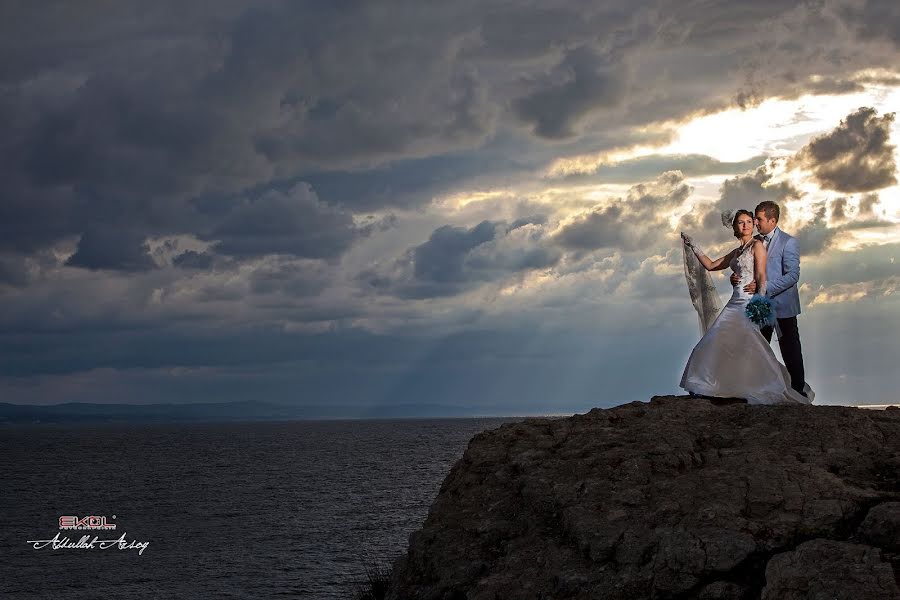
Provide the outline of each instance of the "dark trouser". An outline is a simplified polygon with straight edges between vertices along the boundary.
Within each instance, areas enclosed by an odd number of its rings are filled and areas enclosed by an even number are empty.
[[[795,317],[781,318],[777,320],[781,333],[779,337],[779,346],[787,369],[791,377],[791,387],[802,394],[805,386],[805,375],[796,315]],[[774,329],[770,326],[759,330],[770,343]]]

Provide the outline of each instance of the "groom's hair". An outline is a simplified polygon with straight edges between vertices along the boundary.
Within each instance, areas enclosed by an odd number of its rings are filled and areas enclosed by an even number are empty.
[[[780,208],[774,201],[763,201],[757,205],[754,212],[757,214],[761,211],[763,211],[767,219],[774,219],[778,222],[780,215]]]

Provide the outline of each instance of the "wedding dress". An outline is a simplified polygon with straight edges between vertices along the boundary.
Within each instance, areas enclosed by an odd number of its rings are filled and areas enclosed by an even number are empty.
[[[745,314],[745,308],[752,295],[742,289],[754,279],[754,260],[751,241],[731,259],[729,267],[741,277],[739,283],[735,285],[729,301],[692,351],[679,386],[691,393],[703,396],[745,398],[749,404],[811,403],[811,398],[805,397],[790,387],[790,376],[785,366],[778,361],[771,347],[757,327]]]

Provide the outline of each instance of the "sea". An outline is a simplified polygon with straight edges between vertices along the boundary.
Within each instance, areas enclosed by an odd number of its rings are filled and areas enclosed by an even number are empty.
[[[420,528],[442,482],[475,434],[524,417],[480,418],[134,424],[36,424],[0,426],[0,599],[193,599],[354,598],[371,565],[387,566],[406,550],[410,533]]]

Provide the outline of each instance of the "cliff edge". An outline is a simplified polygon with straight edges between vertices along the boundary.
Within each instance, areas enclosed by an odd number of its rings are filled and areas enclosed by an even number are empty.
[[[561,419],[529,419],[478,434],[446,478],[421,530],[411,535],[408,553],[396,561],[388,597],[396,600],[599,599],[675,598],[770,599],[831,598],[900,599],[900,410],[869,411],[846,407],[715,405],[706,400],[667,396]]]

